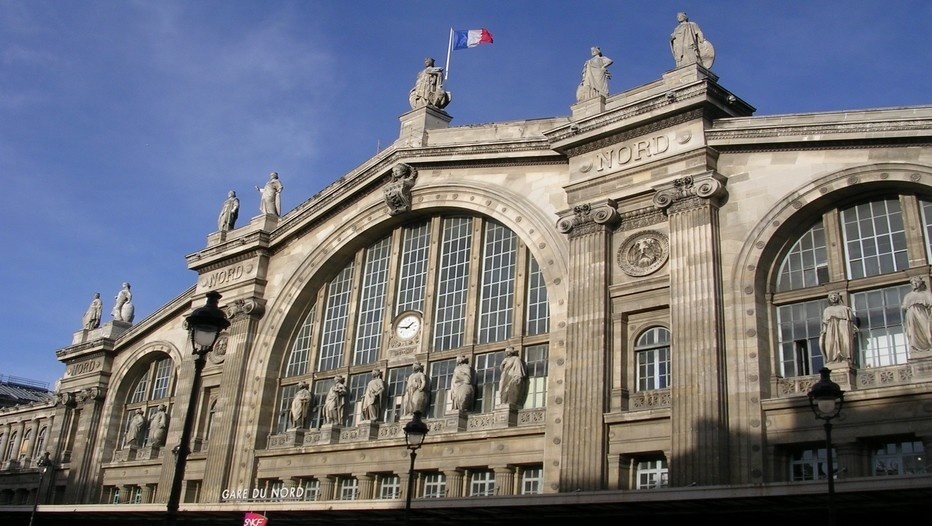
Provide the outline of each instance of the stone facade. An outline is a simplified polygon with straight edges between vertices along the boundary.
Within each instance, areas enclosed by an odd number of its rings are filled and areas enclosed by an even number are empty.
[[[839,477],[924,474],[913,462],[916,451],[932,447],[932,361],[906,354],[895,296],[913,275],[929,278],[932,237],[932,107],[753,117],[753,108],[722,86],[715,75],[695,63],[667,72],[657,81],[624,93],[582,101],[564,117],[453,128],[448,114],[425,107],[403,115],[400,140],[281,218],[262,214],[234,230],[209,234],[206,247],[186,258],[198,283],[135,326],[116,322],[76,334],[72,345],[57,352],[66,370],[54,404],[0,409],[0,503],[26,503],[36,486],[7,452],[12,436],[45,428],[56,469],[46,500],[61,503],[165,503],[186,406],[197,396],[192,452],[187,461],[183,501],[218,508],[243,500],[339,500],[404,498],[409,458],[404,443],[404,381],[413,363],[422,362],[431,381],[427,441],[418,453],[416,496],[551,494],[653,487],[765,486],[818,479],[822,426],[809,409],[806,393],[824,362],[816,346],[821,298],[837,290],[860,317],[860,357],[831,370],[847,395],[834,438]],[[215,290],[232,323],[208,358],[200,391],[192,394],[193,359],[183,319]],[[522,405],[497,403],[497,367],[507,346],[518,348],[529,370],[529,393]],[[149,414],[166,403],[170,421],[165,448],[124,444],[128,413],[140,409]],[[471,408],[456,407],[450,400],[452,364],[467,356],[476,392]],[[361,419],[361,387],[375,369],[386,372],[381,418]],[[405,207],[388,206],[384,190],[399,162],[417,169],[417,179],[404,188]],[[347,380],[342,420],[324,420],[325,395],[338,375]],[[310,408],[304,423],[291,422],[290,402],[300,382],[310,385]],[[873,248],[892,244],[889,257],[854,270]],[[396,327],[404,312],[421,326],[413,335]],[[815,281],[786,285],[799,274]]]

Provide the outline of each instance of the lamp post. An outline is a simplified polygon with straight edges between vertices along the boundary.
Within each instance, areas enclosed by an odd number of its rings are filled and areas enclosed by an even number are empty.
[[[824,367],[819,371],[821,379],[810,388],[808,395],[810,406],[817,418],[823,420],[826,438],[826,467],[828,483],[828,500],[829,526],[834,526],[836,522],[834,502],[834,473],[831,432],[832,427],[831,420],[839,416],[844,400],[844,392],[839,385],[830,380],[830,369]]]
[[[404,518],[404,524],[407,525],[408,523],[412,497],[415,489],[415,466],[416,452],[422,445],[429,430],[428,426],[422,421],[422,413],[414,410],[412,419],[404,426],[403,430],[405,434],[406,447],[410,452],[410,466],[409,470]]]
[[[210,352],[220,332],[230,326],[230,322],[218,305],[221,295],[213,290],[206,294],[206,305],[196,309],[184,319],[189,332],[194,356],[194,375],[180,442],[175,450],[176,462],[167,507],[166,524],[170,526],[176,524],[182,486],[195,415],[197,397],[206,354]]]
[[[45,452],[43,456],[37,460],[37,465],[39,468],[39,476],[38,485],[29,522],[29,526],[33,525],[40,499],[43,479],[46,472],[51,468],[52,464],[49,452]]]

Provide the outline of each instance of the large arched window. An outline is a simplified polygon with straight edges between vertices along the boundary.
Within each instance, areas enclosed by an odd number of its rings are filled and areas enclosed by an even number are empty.
[[[359,418],[359,403],[373,369],[382,369],[385,389],[381,420],[391,422],[402,416],[405,383],[418,356],[429,379],[429,415],[441,416],[445,411],[453,368],[459,355],[468,355],[477,392],[473,411],[488,411],[496,404],[499,370],[506,346],[515,346],[528,364],[531,377],[525,407],[542,407],[546,398],[547,351],[549,342],[549,299],[540,266],[517,235],[503,224],[483,216],[438,216],[403,225],[364,246],[343,260],[333,262],[333,274],[317,291],[293,337],[291,347],[282,366],[277,430],[281,432],[291,425],[289,407],[300,382],[310,383],[311,409],[305,427],[321,426],[323,400],[338,375],[344,377],[347,394],[343,424],[352,426]]]
[[[139,367],[136,377],[124,410],[120,441],[121,446],[127,446],[129,437],[127,436],[134,414],[141,410],[146,422],[150,421],[161,405],[165,405],[166,411],[170,414],[170,401],[174,388],[174,364],[171,358],[159,353],[156,358],[148,360],[143,366]],[[148,436],[144,426],[139,436],[138,446],[147,446]]]
[[[851,358],[858,367],[880,367],[906,363],[908,355],[901,310],[902,297],[910,291],[908,271],[911,262],[921,261],[927,269],[931,256],[932,202],[911,194],[892,195],[847,204],[826,211],[791,241],[774,274],[773,301],[776,313],[777,372],[782,377],[813,375],[826,364],[819,344],[822,311],[828,306],[827,291],[840,292],[846,305],[853,309],[858,325],[857,341],[858,353]],[[924,228],[910,230],[904,227],[908,224],[921,224]],[[929,272],[920,272],[926,279]]]

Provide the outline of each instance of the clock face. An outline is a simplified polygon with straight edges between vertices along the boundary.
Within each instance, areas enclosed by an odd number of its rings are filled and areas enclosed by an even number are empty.
[[[399,338],[405,340],[409,340],[413,338],[418,334],[421,327],[421,318],[416,314],[410,313],[402,316],[396,323],[396,333]]]

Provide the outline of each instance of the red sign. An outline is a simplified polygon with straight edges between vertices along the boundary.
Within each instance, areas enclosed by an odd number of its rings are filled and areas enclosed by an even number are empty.
[[[266,526],[268,523],[268,518],[260,514],[252,512],[247,512],[244,521],[243,526]]]

